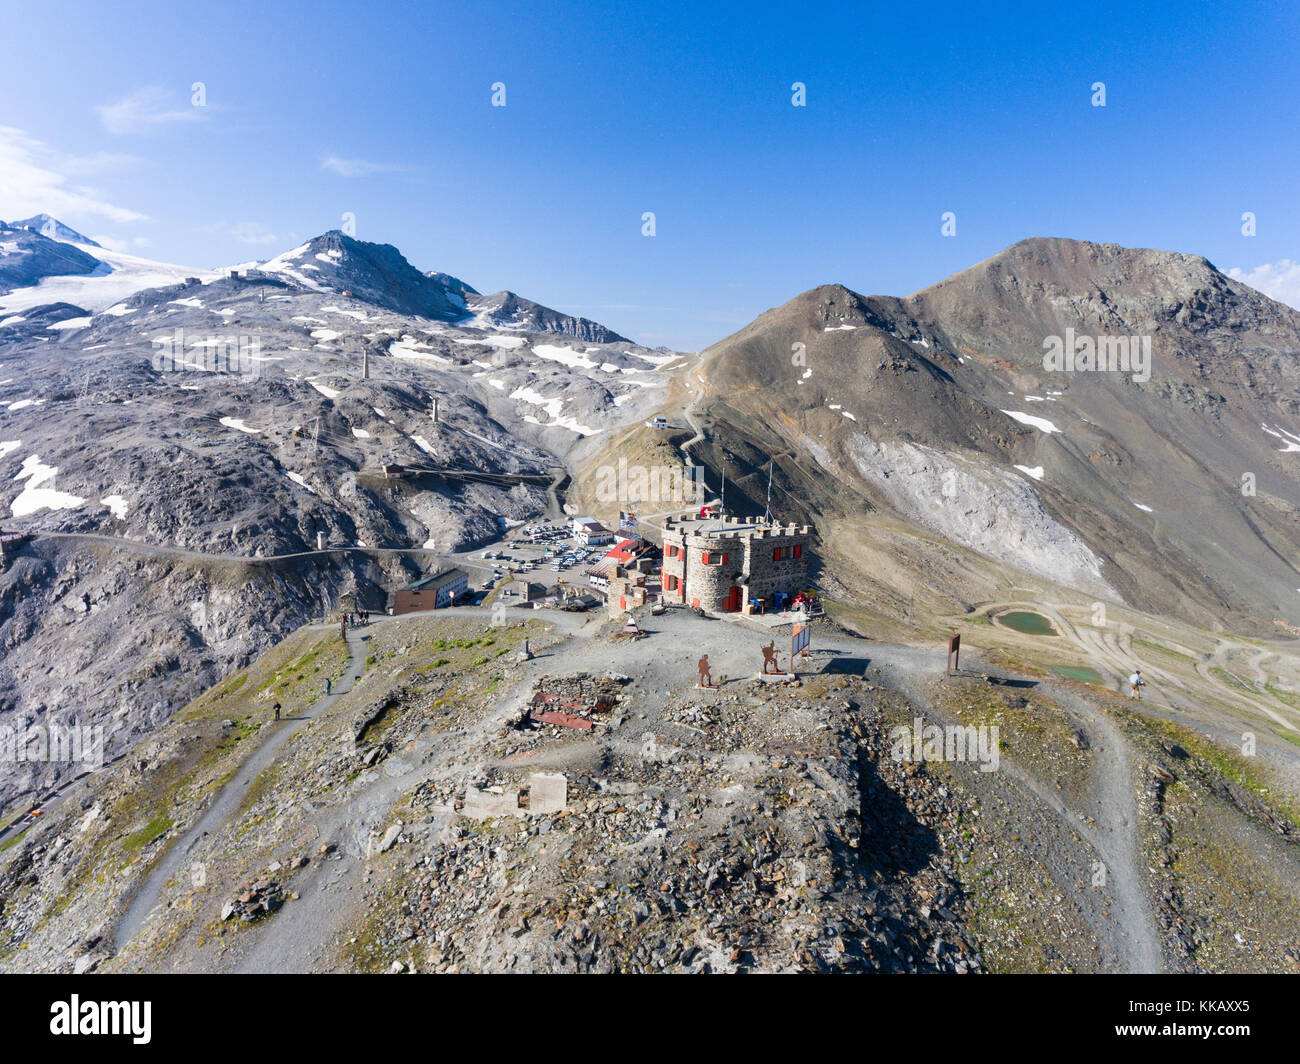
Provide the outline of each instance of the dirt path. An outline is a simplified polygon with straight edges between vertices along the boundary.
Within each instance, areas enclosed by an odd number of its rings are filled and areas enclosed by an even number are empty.
[[[195,845],[205,836],[219,829],[235,813],[249,785],[273,763],[277,751],[310,720],[321,714],[350,691],[364,669],[364,643],[361,635],[354,629],[348,633],[349,665],[344,676],[328,696],[318,699],[303,715],[281,722],[279,726],[241,766],[191,828],[171,846],[163,857],[148,874],[128,906],[113,935],[118,951],[135,937],[153,911],[166,884],[180,874]]]
[[[398,750],[383,762],[375,779],[348,802],[323,811],[316,821],[320,839],[335,844],[337,858],[314,862],[294,881],[301,900],[283,908],[274,920],[259,924],[242,938],[236,958],[224,957],[223,970],[242,972],[310,972],[333,960],[337,938],[360,914],[368,868],[376,855],[372,846],[393,822],[393,805],[420,781],[461,774],[467,767],[482,762],[477,750],[520,712],[537,676],[554,669],[556,654],[582,656],[582,644],[575,645],[571,640],[587,638],[597,627],[581,614],[548,614],[544,619],[571,639],[551,647],[516,668],[512,682],[494,708],[468,729],[422,734],[409,750]],[[452,817],[434,815],[431,822],[409,828],[426,839],[438,835]],[[454,616],[491,616],[491,610],[468,608],[456,610]]]
[[[1161,949],[1138,867],[1136,788],[1124,739],[1099,708],[1074,692],[1048,684],[1037,684],[1037,689],[1061,706],[1084,731],[1094,756],[1093,795],[1095,806],[1087,812],[1068,807],[1059,793],[1006,758],[1000,762],[1000,772],[1023,792],[1049,810],[1092,847],[1104,869],[1107,887],[1114,901],[1108,946],[1120,969],[1126,972],[1162,972]],[[872,663],[890,686],[904,694],[912,703],[945,724],[961,723],[938,710],[925,692],[925,683],[942,676],[941,650],[928,647],[905,647],[870,644]],[[968,673],[984,668],[977,653],[968,650],[964,670]]]
[[[1127,742],[1101,709],[1075,692],[1050,685],[1040,685],[1039,689],[1068,712],[1086,733],[1095,764],[1093,795],[1096,802],[1093,826],[1081,826],[1080,833],[1095,849],[1102,864],[1106,885],[1114,900],[1112,945],[1125,972],[1156,973],[1164,970],[1156,926],[1139,870],[1140,848],[1138,837],[1137,788],[1141,781],[1133,774]]]

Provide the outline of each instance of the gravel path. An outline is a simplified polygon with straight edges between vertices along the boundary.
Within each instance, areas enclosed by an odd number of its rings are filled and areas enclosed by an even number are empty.
[[[334,686],[331,694],[318,700],[302,715],[283,721],[244,763],[191,828],[173,844],[150,872],[133,898],[114,932],[114,938],[118,951],[138,933],[153,911],[166,884],[180,874],[195,845],[205,836],[219,829],[235,813],[249,785],[273,763],[277,751],[310,720],[319,715],[348,693],[364,668],[364,645],[361,635],[353,628],[347,638],[350,660],[344,677]]]

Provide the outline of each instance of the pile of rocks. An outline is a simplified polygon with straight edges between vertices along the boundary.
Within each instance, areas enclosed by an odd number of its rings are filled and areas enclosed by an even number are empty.
[[[238,917],[242,922],[252,922],[276,912],[284,905],[285,897],[279,883],[273,880],[266,880],[253,884],[246,884],[245,890],[234,899],[224,904],[221,913],[222,922]]]

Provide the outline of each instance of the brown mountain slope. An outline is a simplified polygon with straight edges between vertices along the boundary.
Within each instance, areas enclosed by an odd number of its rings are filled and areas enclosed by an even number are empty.
[[[694,452],[700,461],[729,471],[733,506],[763,509],[768,454],[777,457],[774,495],[781,512],[838,528],[845,544],[825,543],[823,552],[851,566],[859,547],[845,552],[873,511],[900,515],[920,536],[919,557],[935,557],[947,542],[994,561],[1012,582],[1020,572],[1205,626],[1276,632],[1272,620],[1300,618],[1300,314],[1219,273],[1202,257],[1056,239],[1025,241],[906,299],[863,296],[835,284],[804,293],[705,351],[691,373],[692,411],[707,433]],[[1051,345],[1087,336],[1104,352],[1107,337],[1130,337],[1135,356],[1125,371],[1044,368]],[[989,588],[983,577],[964,589],[952,584],[929,590],[961,599]],[[871,573],[839,573],[850,584]]]

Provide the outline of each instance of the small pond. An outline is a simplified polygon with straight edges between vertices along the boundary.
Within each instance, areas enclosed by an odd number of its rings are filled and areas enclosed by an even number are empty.
[[[1104,680],[1097,671],[1089,667],[1073,667],[1059,666],[1052,668],[1054,672],[1067,678],[1097,685],[1104,685]]]
[[[1048,618],[1038,613],[1027,611],[1010,611],[997,615],[996,621],[1022,634],[1041,636],[1057,636],[1058,633]]]

